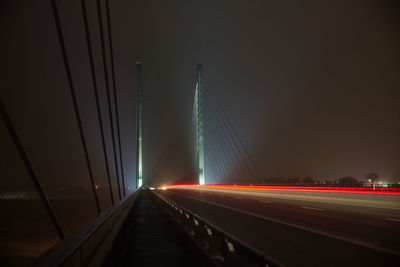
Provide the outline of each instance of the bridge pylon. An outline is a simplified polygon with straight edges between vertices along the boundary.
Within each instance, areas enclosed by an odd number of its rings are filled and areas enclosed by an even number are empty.
[[[194,116],[196,132],[196,157],[198,173],[198,181],[200,185],[204,185],[206,181],[205,176],[205,168],[204,133],[203,109],[203,92],[202,88],[203,84],[203,69],[202,64],[197,64],[197,76],[195,96],[194,103]]]
[[[136,64],[136,184],[137,188],[141,187],[143,183],[143,162],[142,133],[143,119],[142,86],[142,62],[138,61]]]

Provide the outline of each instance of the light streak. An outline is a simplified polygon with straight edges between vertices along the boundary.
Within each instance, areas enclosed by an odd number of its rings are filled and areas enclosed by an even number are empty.
[[[371,188],[359,187],[332,187],[310,186],[267,186],[255,185],[251,186],[245,185],[223,185],[211,184],[207,185],[189,184],[180,184],[178,185],[171,185],[166,188],[182,188],[186,187],[201,188],[208,188],[231,189],[243,190],[247,189],[256,190],[260,190],[299,191],[306,191],[323,192],[346,193],[351,193],[374,194],[381,194],[400,195],[400,188],[387,188],[389,187],[381,188],[375,188],[375,191]]]

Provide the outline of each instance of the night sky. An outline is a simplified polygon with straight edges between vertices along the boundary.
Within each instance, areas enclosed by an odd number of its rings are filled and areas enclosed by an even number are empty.
[[[331,179],[351,175],[361,180],[367,172],[375,171],[386,179],[400,178],[400,63],[399,7],[396,1],[230,1],[143,1],[111,0],[111,10],[117,86],[119,96],[125,175],[127,183],[132,189],[135,170],[135,61],[142,60],[144,72],[144,155],[145,179],[152,184],[168,183],[193,173],[190,143],[191,116],[196,76],[196,63],[204,63],[204,89],[217,96],[263,176],[311,176],[318,179]],[[89,186],[82,150],[49,1],[9,1],[0,3],[1,17],[1,96],[41,179],[46,188],[72,185]],[[58,2],[69,57],[96,179],[101,186],[106,184],[104,161],[102,154],[86,45],[79,0]],[[1,188],[18,188],[30,183],[2,123],[0,124],[1,172],[8,179],[0,179]],[[97,20],[94,0],[88,0],[90,27],[94,45],[95,64],[101,96],[111,170],[114,170]]]

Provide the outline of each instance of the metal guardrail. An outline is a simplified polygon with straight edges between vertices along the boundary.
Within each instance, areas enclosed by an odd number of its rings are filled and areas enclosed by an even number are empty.
[[[71,267],[90,266],[101,266],[113,246],[113,243],[127,215],[135,201],[138,193],[141,189],[139,188],[133,193],[122,200],[107,211],[103,213],[84,228],[81,232],[62,241],[57,244],[43,255],[41,257],[34,266],[55,266]]]
[[[262,252],[239,240],[217,227],[208,222],[207,220],[180,206],[173,201],[158,193],[153,192],[159,201],[160,204],[190,238],[210,259],[216,266],[227,266],[231,267],[248,266],[272,267],[285,266],[269,257]]]

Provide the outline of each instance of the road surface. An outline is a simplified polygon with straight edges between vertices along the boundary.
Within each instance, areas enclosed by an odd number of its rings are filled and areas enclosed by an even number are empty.
[[[258,189],[256,193],[249,190],[229,190],[203,189],[168,189],[160,193],[183,207],[195,213],[239,239],[260,250],[280,262],[288,266],[400,266],[400,212],[399,203],[383,201],[353,200],[333,199],[329,197],[312,197],[306,195],[286,193],[262,194]]]

